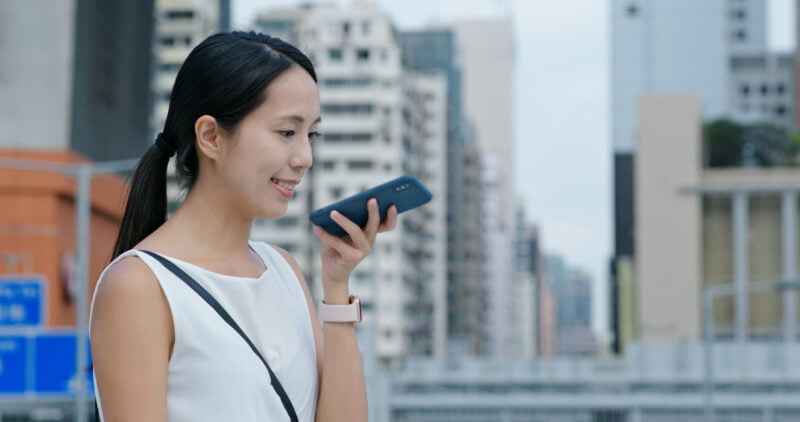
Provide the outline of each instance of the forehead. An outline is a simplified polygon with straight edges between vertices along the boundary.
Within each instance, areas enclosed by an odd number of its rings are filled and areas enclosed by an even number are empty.
[[[294,65],[273,79],[266,89],[267,99],[258,109],[274,118],[291,115],[298,115],[312,121],[319,117],[320,109],[319,91],[317,85],[308,73],[301,66]]]

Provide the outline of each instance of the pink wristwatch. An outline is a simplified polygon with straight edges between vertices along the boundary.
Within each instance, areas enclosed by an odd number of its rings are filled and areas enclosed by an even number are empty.
[[[361,311],[361,304],[360,300],[357,296],[351,295],[349,298],[349,305],[331,305],[320,302],[318,311],[320,318],[323,322],[347,322],[360,323],[362,318]]]

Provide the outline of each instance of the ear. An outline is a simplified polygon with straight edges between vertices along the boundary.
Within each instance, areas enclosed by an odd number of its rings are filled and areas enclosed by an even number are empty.
[[[222,135],[222,129],[219,125],[214,117],[207,115],[203,115],[197,119],[195,123],[196,147],[198,153],[204,155],[215,162],[220,156],[224,139]]]

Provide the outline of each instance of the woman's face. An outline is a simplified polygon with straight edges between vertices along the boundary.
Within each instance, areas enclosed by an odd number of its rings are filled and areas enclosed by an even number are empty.
[[[320,103],[317,85],[306,71],[299,66],[293,65],[273,80],[267,87],[267,100],[243,119],[220,155],[219,170],[225,188],[237,207],[248,216],[259,218],[278,218],[286,212],[289,201],[294,194],[294,187],[300,183],[305,172],[312,164],[311,141],[318,135],[317,128],[320,118]]]

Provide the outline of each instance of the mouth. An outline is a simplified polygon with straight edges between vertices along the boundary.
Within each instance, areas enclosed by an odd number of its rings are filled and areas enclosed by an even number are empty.
[[[292,198],[295,193],[295,188],[299,181],[286,180],[282,179],[272,178],[270,180],[279,192],[284,196],[288,198]]]

